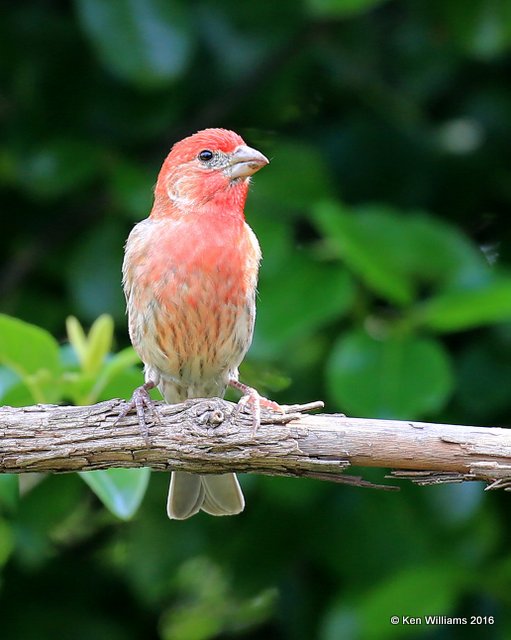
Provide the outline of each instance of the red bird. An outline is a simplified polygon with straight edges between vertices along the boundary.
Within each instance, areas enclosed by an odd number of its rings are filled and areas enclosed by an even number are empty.
[[[261,153],[249,147],[238,134],[224,129],[205,129],[175,144],[164,162],[156,183],[154,204],[149,218],[137,224],[127,240],[123,268],[123,284],[127,302],[130,338],[145,367],[145,384],[136,390],[126,412],[135,406],[144,427],[144,406],[150,402],[147,390],[157,386],[167,403],[177,403],[190,398],[222,396],[229,385],[242,391],[253,403],[256,423],[261,402],[275,405],[238,381],[238,368],[252,341],[255,317],[255,295],[261,253],[257,239],[245,221],[244,208],[251,176],[270,161]],[[169,518],[186,519],[201,510],[213,515],[232,515],[244,510],[244,498],[235,474],[199,476],[183,472],[172,472],[167,508]]]

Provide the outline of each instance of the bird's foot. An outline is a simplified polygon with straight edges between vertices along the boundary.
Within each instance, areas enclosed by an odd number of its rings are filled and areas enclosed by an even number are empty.
[[[154,383],[149,381],[134,390],[130,401],[125,404],[114,423],[116,425],[132,411],[136,409],[141,435],[147,443],[148,441],[149,428],[146,419],[146,412],[149,411],[152,416],[153,422],[161,423],[161,418],[152,399],[149,394],[149,390],[155,387]]]
[[[255,433],[258,429],[261,423],[261,408],[265,408],[283,413],[285,413],[285,409],[277,403],[260,395],[257,390],[247,385],[240,382],[236,379],[231,379],[228,385],[238,390],[243,394],[238,403],[238,410],[247,405],[251,408],[253,432]]]

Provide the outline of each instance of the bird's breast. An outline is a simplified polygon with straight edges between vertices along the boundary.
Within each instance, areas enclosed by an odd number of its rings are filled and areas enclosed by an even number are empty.
[[[255,315],[255,292],[260,255],[258,243],[248,226],[242,221],[219,224],[218,218],[212,221],[203,216],[200,220],[186,219],[165,224],[159,221],[149,226],[146,220],[139,231],[135,227],[132,246],[128,240],[124,271],[132,341],[145,363],[174,378],[194,381],[222,375],[227,371],[236,368],[250,345]]]

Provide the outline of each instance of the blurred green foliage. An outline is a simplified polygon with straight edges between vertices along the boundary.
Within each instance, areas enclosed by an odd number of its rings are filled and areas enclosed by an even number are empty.
[[[233,127],[272,160],[254,179],[246,212],[263,248],[256,335],[241,376],[280,402],[325,398],[328,410],[366,416],[504,425],[511,421],[511,193],[511,88],[511,4],[494,0],[312,0],[257,3],[168,0],[75,0],[74,4],[34,0],[6,5],[0,23],[0,173],[2,224],[0,265],[0,391],[2,403],[67,402],[83,405],[112,397],[129,397],[142,376],[128,341],[120,276],[123,243],[133,223],[147,215],[157,171],[171,143],[204,126]],[[202,514],[184,523],[168,522],[163,509],[168,477],[153,473],[145,496],[149,472],[117,470],[83,477],[93,494],[78,476],[0,476],[0,607],[2,640],[79,638],[198,640],[221,637],[351,640],[394,637],[511,638],[511,574],[509,497],[484,493],[478,484],[420,488],[405,485],[397,495],[302,480],[246,476],[247,511],[235,518],[212,518]],[[494,624],[484,626],[391,626],[390,615],[494,616]],[[382,480],[382,472],[363,470],[371,480]]]

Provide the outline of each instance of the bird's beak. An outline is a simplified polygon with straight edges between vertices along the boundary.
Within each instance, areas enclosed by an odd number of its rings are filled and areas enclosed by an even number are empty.
[[[229,177],[233,180],[239,178],[244,178],[250,176],[269,163],[269,160],[260,152],[246,145],[239,145],[230,157],[228,171],[229,169]]]

